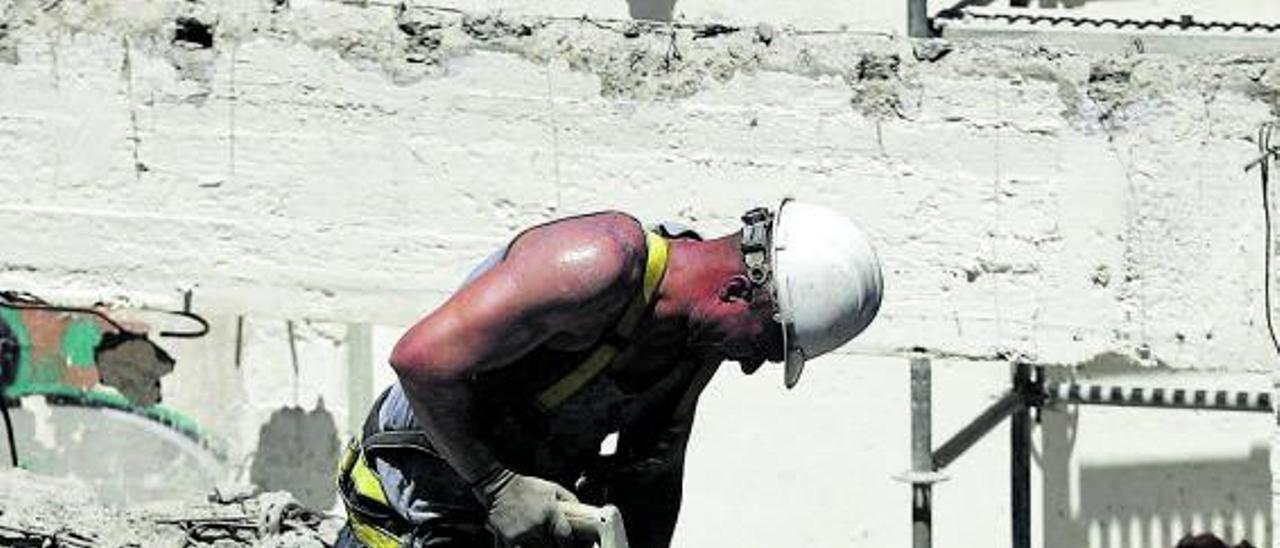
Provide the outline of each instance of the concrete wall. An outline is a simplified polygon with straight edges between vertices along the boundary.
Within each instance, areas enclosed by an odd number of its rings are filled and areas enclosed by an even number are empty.
[[[650,220],[676,219],[715,233],[732,230],[741,210],[788,195],[824,202],[860,220],[881,246],[888,296],[877,323],[852,346],[814,363],[799,390],[784,394],[777,370],[747,378],[726,367],[702,405],[677,545],[904,545],[909,537],[908,488],[889,478],[908,467],[906,347],[923,346],[939,357],[935,439],[941,441],[1000,393],[1009,374],[999,354],[1020,353],[1063,372],[1131,382],[1208,384],[1266,391],[1273,359],[1262,307],[1263,229],[1258,174],[1241,168],[1257,156],[1256,128],[1280,112],[1280,62],[1265,56],[1110,55],[1013,43],[912,43],[862,16],[896,21],[895,2],[876,8],[840,4],[678,5],[688,20],[747,22],[737,33],[706,26],[634,27],[625,21],[578,21],[575,3],[454,3],[467,13],[419,6],[293,0],[190,3],[0,3],[0,233],[0,285],[63,301],[175,308],[188,288],[214,328],[206,339],[163,342],[179,363],[163,381],[165,401],[228,441],[230,475],[265,482],[295,463],[304,472],[281,480],[315,500],[338,436],[352,431],[373,393],[391,379],[380,363],[399,329],[442,300],[473,264],[524,226],[576,212],[618,207]],[[1192,525],[1265,545],[1270,534],[1268,417],[1092,410],[1045,416],[1036,538],[1046,546],[1164,546]],[[1007,546],[1007,436],[999,431],[959,462],[937,496],[938,546]],[[625,19],[633,6],[619,1],[591,13]]]

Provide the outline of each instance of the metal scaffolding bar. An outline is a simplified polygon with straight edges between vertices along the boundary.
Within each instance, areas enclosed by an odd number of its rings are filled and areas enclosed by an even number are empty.
[[[927,0],[907,0],[908,28],[908,36],[915,38],[927,38],[932,36],[932,31],[928,17],[927,10]]]
[[[1029,364],[1015,362],[1013,378],[1014,392],[1017,396],[1017,405],[1011,416],[1011,449],[1010,456],[1012,548],[1031,548],[1031,487],[1030,483],[1032,428],[1032,423],[1028,403],[1035,390]]]
[[[1130,387],[1090,384],[1045,382],[1043,368],[1023,363],[1013,363],[1012,388],[931,454],[931,368],[928,356],[916,355],[911,358],[912,471],[899,478],[913,484],[913,548],[931,548],[932,483],[945,479],[939,471],[948,466],[1002,422],[1006,416],[1011,418],[1010,459],[1010,479],[1012,548],[1031,548],[1031,451],[1033,422],[1032,409],[1054,404],[1070,404],[1271,413],[1276,410],[1272,393],[1263,392],[1150,387]]]
[[[931,432],[931,365],[928,357],[916,356],[911,359],[911,393],[912,471],[916,474],[925,474],[933,471]],[[912,527],[913,548],[931,548],[932,504],[932,484],[928,482],[912,482]]]
[[[998,425],[1021,405],[1020,396],[1012,390],[1002,395],[1000,399],[990,406],[960,431],[954,435],[933,453],[933,465],[935,470],[941,470],[950,464]]]
[[[1273,412],[1272,397],[1269,392],[1258,392],[1148,387],[1130,387],[1069,383],[1048,383],[1043,392],[1048,404],[1062,402],[1080,404],[1116,406],[1257,412]]]

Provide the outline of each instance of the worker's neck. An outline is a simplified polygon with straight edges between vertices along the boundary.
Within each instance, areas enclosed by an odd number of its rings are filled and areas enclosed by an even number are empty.
[[[666,319],[687,318],[701,300],[717,297],[720,286],[730,277],[744,271],[740,246],[740,235],[736,233],[720,238],[707,241],[685,240],[671,240],[668,267],[659,290],[659,300],[654,311],[657,317]]]

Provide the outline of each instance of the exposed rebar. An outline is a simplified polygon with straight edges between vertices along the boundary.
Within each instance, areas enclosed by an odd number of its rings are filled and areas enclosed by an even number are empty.
[[[1150,387],[1130,387],[1090,384],[1066,383],[1048,383],[1044,390],[1048,403],[1062,402],[1080,404],[1117,406],[1257,412],[1269,412],[1273,410],[1271,393],[1264,392]]]

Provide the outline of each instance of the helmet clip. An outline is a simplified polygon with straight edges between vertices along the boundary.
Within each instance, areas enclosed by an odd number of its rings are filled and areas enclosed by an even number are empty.
[[[742,220],[745,225],[741,242],[741,249],[749,280],[757,287],[765,285],[771,278],[769,255],[772,225],[774,216],[766,207],[755,207],[742,215]]]

